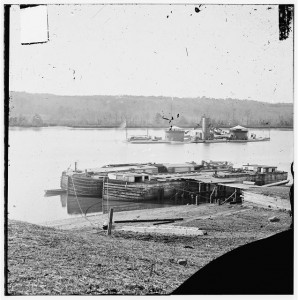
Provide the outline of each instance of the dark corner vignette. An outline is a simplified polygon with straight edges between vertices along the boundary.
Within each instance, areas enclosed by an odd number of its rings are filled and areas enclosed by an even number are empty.
[[[292,20],[294,20],[294,5],[292,4],[288,5],[279,5],[279,40],[286,40],[289,36],[290,32],[291,32],[293,27],[293,23]]]
[[[8,139],[9,112],[9,45],[10,47],[9,38],[10,11],[11,5],[7,3],[4,7],[4,58],[3,56],[4,62],[4,294],[8,295],[7,279],[9,270],[7,264],[8,263],[7,258],[8,234],[7,236],[8,224],[8,146],[9,148]]]

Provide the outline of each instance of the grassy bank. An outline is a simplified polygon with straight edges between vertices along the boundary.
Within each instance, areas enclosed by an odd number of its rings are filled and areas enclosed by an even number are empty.
[[[174,225],[202,228],[208,232],[207,236],[185,237],[171,235],[145,234],[117,231],[117,224],[112,236],[106,236],[105,232],[94,226],[94,222],[100,216],[94,216],[86,222],[81,224],[73,219],[68,223],[58,222],[54,227],[40,226],[18,221],[9,220],[8,227],[8,293],[12,295],[77,295],[100,294],[131,294],[135,295],[152,294],[166,294],[170,293],[194,273],[215,258],[239,246],[255,240],[269,236],[288,228],[290,221],[288,213],[281,211],[272,211],[267,209],[254,207],[227,205],[221,206],[207,205],[199,207],[187,206],[139,211],[116,213],[114,219],[129,218],[146,215],[151,218],[165,216],[169,217],[183,216],[185,220]],[[281,221],[273,223],[267,220],[273,215],[278,217]],[[187,259],[186,266],[178,263],[178,259]],[[71,222],[76,223],[70,227]]]

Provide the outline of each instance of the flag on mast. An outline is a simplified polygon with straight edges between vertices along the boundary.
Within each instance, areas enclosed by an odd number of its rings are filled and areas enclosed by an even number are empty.
[[[119,128],[122,129],[126,128],[125,129],[126,137],[126,141],[128,139],[127,132],[127,124],[126,119],[120,124]]]
[[[126,119],[120,124],[119,128],[123,129],[126,128],[127,128],[127,124]]]

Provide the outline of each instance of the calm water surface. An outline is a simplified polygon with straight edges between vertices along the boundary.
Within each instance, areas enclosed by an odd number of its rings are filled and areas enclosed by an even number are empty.
[[[8,204],[9,218],[37,223],[67,218],[76,217],[81,213],[76,199],[68,199],[64,196],[44,197],[44,189],[50,189],[59,188],[61,172],[70,166],[74,167],[74,162],[77,161],[80,169],[99,167],[106,164],[115,163],[135,163],[158,162],[181,163],[192,161],[199,162],[203,160],[217,160],[230,161],[236,166],[240,166],[245,163],[252,163],[276,165],[278,169],[290,172],[290,164],[293,160],[294,154],[294,136],[292,130],[270,130],[271,141],[265,142],[251,143],[191,144],[174,145],[164,144],[125,144],[125,129],[76,129],[60,127],[50,127],[37,129],[27,128],[9,128],[9,146]],[[102,204],[99,200],[87,198],[79,201],[84,212],[87,208],[89,214],[101,210]],[[128,129],[128,135],[146,134],[146,129]],[[149,129],[149,135],[164,136],[164,129]],[[261,130],[253,129],[249,132],[253,132],[260,136],[265,137],[269,135],[268,130]],[[135,204],[129,204],[132,209]],[[151,203],[145,206],[152,207]],[[292,179],[290,174],[288,179]]]

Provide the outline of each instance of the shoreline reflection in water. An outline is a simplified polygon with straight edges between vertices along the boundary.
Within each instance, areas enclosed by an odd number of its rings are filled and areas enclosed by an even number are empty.
[[[189,200],[185,199],[178,202],[174,202],[173,200],[153,201],[137,201],[133,200],[129,201],[125,200],[116,200],[110,201],[104,200],[103,202],[102,198],[82,197],[71,196],[66,194],[62,194],[64,195],[60,195],[60,200],[62,207],[67,207],[67,215],[85,215],[97,213],[108,213],[109,209],[113,207],[114,212],[135,210],[157,208],[173,206],[192,204]]]

